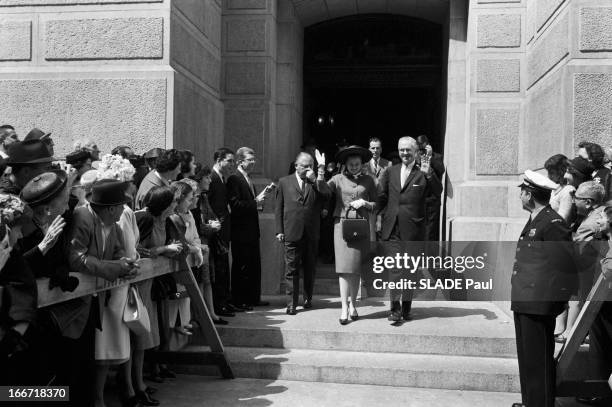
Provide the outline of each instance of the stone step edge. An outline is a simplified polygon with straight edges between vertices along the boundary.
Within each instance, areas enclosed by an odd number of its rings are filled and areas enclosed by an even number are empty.
[[[268,348],[240,348],[226,347],[226,355],[237,377],[314,382],[343,383],[456,390],[502,392],[519,392],[518,366],[516,362],[498,358],[484,358],[453,356],[416,355],[387,355],[386,360],[377,362],[375,358],[380,358],[380,354],[359,352],[359,358],[355,358],[354,352],[340,351],[307,351],[293,350],[289,352],[275,354]],[[182,373],[210,375],[215,371],[212,366],[183,365],[178,369]]]
[[[398,359],[420,357],[427,359],[437,359],[441,362],[454,361],[452,360],[476,361],[479,363],[493,362],[516,365],[516,372],[502,372],[501,374],[518,374],[518,366],[513,358],[455,355],[419,354],[396,353],[390,352],[369,352],[342,350],[332,350],[298,349],[286,349],[291,352],[280,353],[276,356],[283,359],[287,358],[288,353],[293,352],[298,354],[303,353],[316,353],[318,354],[333,353],[340,356],[350,357],[354,360],[355,355],[361,356],[356,360],[381,357],[379,355],[396,355]],[[254,353],[268,354],[274,350],[286,350],[277,348],[225,346],[225,354],[231,353],[234,350],[245,353],[246,351]],[[182,350],[188,352],[196,352],[201,350],[208,351],[211,349],[207,346],[189,345]],[[346,367],[346,365],[334,364],[327,365],[333,367],[335,366]],[[421,369],[424,371],[440,371],[440,369],[431,369],[433,370]],[[470,373],[484,373],[480,371],[470,371]],[[248,362],[258,363],[258,360],[253,360]],[[262,363],[269,362],[267,359],[260,362]],[[394,367],[394,369],[405,370],[400,368]]]

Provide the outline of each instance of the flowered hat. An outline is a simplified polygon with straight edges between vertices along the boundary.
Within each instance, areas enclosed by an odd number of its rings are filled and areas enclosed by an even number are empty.
[[[22,220],[24,214],[28,212],[26,205],[18,196],[4,193],[0,193],[0,223],[10,227],[18,223]]]

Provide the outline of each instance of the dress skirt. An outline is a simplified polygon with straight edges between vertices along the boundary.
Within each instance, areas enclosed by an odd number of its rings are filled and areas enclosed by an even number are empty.
[[[338,274],[342,273],[361,274],[362,267],[367,263],[370,250],[370,238],[355,242],[346,242],[343,237],[341,218],[337,217],[334,220],[334,239],[335,261],[335,269]],[[372,232],[370,229],[370,235]]]
[[[157,303],[151,299],[151,291],[153,279],[147,279],[135,284],[141,297],[143,303],[148,312],[151,328],[150,332],[134,338],[134,343],[135,349],[144,350],[158,347],[160,343]]]
[[[103,300],[110,293],[108,301],[102,300],[100,305],[105,307],[102,316],[102,331],[95,329],[95,358],[98,363],[117,364],[125,362],[130,356],[130,332],[128,327],[123,321],[123,313],[127,300],[129,285],[125,285],[109,290],[109,293],[103,293],[99,294]]]

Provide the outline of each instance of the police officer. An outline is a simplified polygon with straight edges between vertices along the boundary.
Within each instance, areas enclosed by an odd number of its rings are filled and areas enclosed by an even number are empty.
[[[518,242],[512,276],[511,309],[514,313],[514,317],[522,399],[522,403],[515,403],[512,407],[555,407],[555,390],[554,329],[556,316],[562,312],[577,282],[571,247],[571,231],[565,222],[548,204],[552,190],[559,186],[543,175],[527,170],[524,175],[520,196],[523,208],[531,214]]]

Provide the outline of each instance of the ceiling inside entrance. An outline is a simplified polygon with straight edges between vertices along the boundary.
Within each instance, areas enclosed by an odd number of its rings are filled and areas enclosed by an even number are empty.
[[[423,19],[442,24],[446,21],[448,10],[449,0],[291,0],[294,5],[296,12],[303,26],[307,26],[331,19],[359,14],[380,13],[396,14],[409,16]]]

